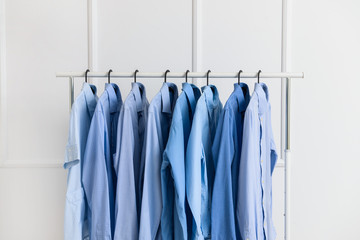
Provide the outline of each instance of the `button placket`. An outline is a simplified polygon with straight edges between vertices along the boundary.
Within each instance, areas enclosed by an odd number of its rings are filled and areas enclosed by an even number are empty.
[[[265,176],[264,171],[265,173],[264,159],[265,155],[263,150],[267,148],[264,147],[263,129],[263,125],[262,127],[263,121],[263,117],[260,117],[260,133],[261,131],[260,138],[260,158],[261,180],[262,194],[261,198],[263,215],[263,227],[265,234],[266,237],[267,235],[266,221],[267,217],[266,215],[265,196]]]

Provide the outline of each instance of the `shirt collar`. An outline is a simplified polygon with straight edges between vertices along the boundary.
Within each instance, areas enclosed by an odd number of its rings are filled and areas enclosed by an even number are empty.
[[[114,83],[106,83],[105,86],[105,90],[107,91],[109,98],[110,109],[110,113],[118,112],[119,111],[122,104],[122,99],[120,91],[118,86]]]
[[[212,85],[207,85],[209,86],[203,86],[201,89],[203,93],[205,96],[206,103],[209,109],[212,109],[218,106],[220,100],[219,99],[218,91],[217,90],[216,86]]]
[[[259,115],[262,115],[269,109],[270,105],[268,100],[269,100],[268,88],[265,83],[255,83],[255,88],[254,92],[257,94],[259,103]]]
[[[197,101],[201,95],[200,90],[194,85],[186,82],[182,84],[182,89],[183,91],[186,95],[190,105],[191,109],[191,113],[194,114],[196,106]]]
[[[97,102],[97,89],[95,85],[92,85],[88,83],[84,82],[83,84],[82,91],[83,91],[85,95],[85,99],[88,110],[91,116],[92,116],[95,110]]]
[[[132,82],[132,89],[131,91],[135,99],[136,106],[137,110],[137,112],[143,111],[145,106],[146,100],[146,93],[144,85],[138,82]]]
[[[176,99],[177,101],[178,93],[177,87],[174,83],[164,82],[162,87],[160,91],[161,92],[162,108],[162,112],[168,113],[172,113],[172,111],[175,105]],[[172,99],[171,97],[170,93],[171,95],[172,93]]]
[[[250,98],[249,89],[247,84],[241,82],[240,84],[236,83],[234,85],[234,92],[237,94],[235,94],[238,105],[238,110],[241,112],[245,111],[250,100]]]

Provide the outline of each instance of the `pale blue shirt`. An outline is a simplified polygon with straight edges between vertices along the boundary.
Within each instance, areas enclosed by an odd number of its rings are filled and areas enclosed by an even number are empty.
[[[162,239],[167,240],[165,239],[188,240],[187,223],[187,217],[191,217],[188,206],[186,202],[185,183],[185,159],[186,149],[191,128],[193,116],[195,111],[196,104],[201,94],[199,89],[195,85],[187,83],[183,83],[182,86],[183,93],[178,98],[174,109],[168,141],[163,156],[163,160],[161,168],[161,176],[162,198],[163,208],[161,218],[161,225]]]
[[[244,114],[250,99],[248,86],[244,83],[235,83],[233,92],[228,99],[220,116],[212,149],[215,168],[215,176],[212,199],[211,218],[211,239],[218,240],[224,239],[229,240],[234,239],[241,239],[239,230],[235,220],[238,176],[239,167],[242,142],[243,126]]]
[[[138,83],[132,83],[132,89],[125,101],[119,117],[118,126],[116,152],[114,164],[117,176],[116,202],[115,209],[116,222],[114,239],[138,240],[141,200],[142,184],[141,172],[143,168],[143,159],[142,152],[145,132],[147,121],[148,108],[149,104],[146,98],[146,94],[144,84]]]
[[[91,121],[97,102],[96,87],[85,82],[80,93],[73,103],[70,118],[70,122],[68,140],[66,148],[64,168],[68,170],[67,186],[64,221],[64,240],[81,240],[89,238],[89,224],[86,211],[87,207],[86,201],[83,188],[81,181],[81,172],[88,133]]]
[[[271,109],[269,101],[268,88],[264,83],[256,83],[254,92],[251,98],[245,114],[243,132],[243,140],[239,172],[237,208],[236,214],[238,219],[241,236],[243,240],[274,240],[276,236],[275,230],[272,219],[272,175],[277,159],[271,123]]]
[[[164,82],[160,91],[153,99],[150,104],[148,112],[148,118],[145,142],[144,141],[145,153],[144,178],[141,206],[141,211],[140,226],[139,239],[144,240],[148,240],[161,239],[161,227],[160,227],[162,208],[161,177],[161,168],[163,152],[168,140],[169,132],[172,119],[172,115],[175,104],[178,97],[178,92],[177,87],[174,83]]]
[[[85,153],[82,180],[89,208],[91,220],[91,239],[95,240],[112,239],[114,230],[115,218],[115,192],[116,178],[113,166],[113,155],[115,152],[117,123],[120,109],[122,105],[122,100],[120,90],[115,83],[107,84],[104,92],[99,99],[92,119],[87,141]]]
[[[211,203],[212,189],[214,177],[214,162],[212,158],[212,145],[219,116],[222,109],[222,105],[220,101],[216,87],[211,85],[202,88],[203,93],[197,103],[195,113],[189,138],[186,155],[186,166],[185,170],[186,174],[186,194],[192,215],[192,227],[189,239],[206,239],[211,238]]]

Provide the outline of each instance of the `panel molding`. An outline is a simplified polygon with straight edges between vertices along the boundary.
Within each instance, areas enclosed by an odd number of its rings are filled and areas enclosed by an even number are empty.
[[[95,71],[97,70],[98,50],[97,44],[98,40],[98,27],[97,22],[98,24],[97,4],[97,0],[88,0],[87,8],[87,19],[88,33],[87,37],[88,49],[88,67],[91,71]]]
[[[202,0],[192,0],[192,70],[193,72],[197,72],[203,70],[201,69],[202,61],[201,63],[202,51]],[[203,85],[205,81],[201,79],[197,78],[193,78],[192,83],[199,87]]]
[[[8,147],[7,140],[7,102],[6,71],[6,27],[5,4],[5,0],[0,0],[0,164],[7,159],[7,151]]]
[[[8,161],[2,161],[4,162],[0,163],[0,168],[9,168],[7,169],[15,168],[19,169],[20,168],[63,168],[63,163],[57,161],[53,163],[34,162],[25,163],[25,161],[16,161],[12,162]]]

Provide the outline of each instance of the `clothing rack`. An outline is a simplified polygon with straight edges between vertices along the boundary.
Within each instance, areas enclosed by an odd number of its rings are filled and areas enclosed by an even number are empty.
[[[290,102],[291,92],[290,90],[292,78],[304,78],[304,73],[282,72],[223,72],[224,73],[216,72],[168,72],[170,71],[162,72],[111,72],[111,78],[165,78],[186,78],[239,78],[239,73],[241,78],[277,78],[282,80],[281,109],[281,143],[280,156],[284,162],[285,187],[284,194],[284,214],[285,222],[284,220],[285,239],[290,240],[290,189],[291,171],[290,131]],[[70,110],[74,99],[74,78],[94,77],[99,78],[108,78],[110,72],[91,72],[87,71],[85,72],[60,72],[56,73],[56,77],[63,77],[69,79],[69,95]],[[283,34],[284,39],[286,34]],[[283,70],[285,67],[281,66]]]
[[[239,78],[239,72],[210,72],[208,75],[208,72],[137,72],[136,75],[137,78],[164,78],[166,73],[166,78],[208,78]],[[74,78],[84,77],[91,78],[105,78],[109,77],[109,72],[88,72],[86,75],[86,72],[58,72],[55,77],[65,77],[69,78],[69,90],[70,98],[69,105],[70,111],[72,105],[74,101]],[[304,73],[302,72],[297,73],[283,72],[261,72],[260,77],[263,78],[280,78],[284,79],[299,78],[304,78]],[[131,78],[135,77],[135,72],[111,72],[111,78]],[[240,77],[243,78],[259,78],[259,72],[241,72]]]

